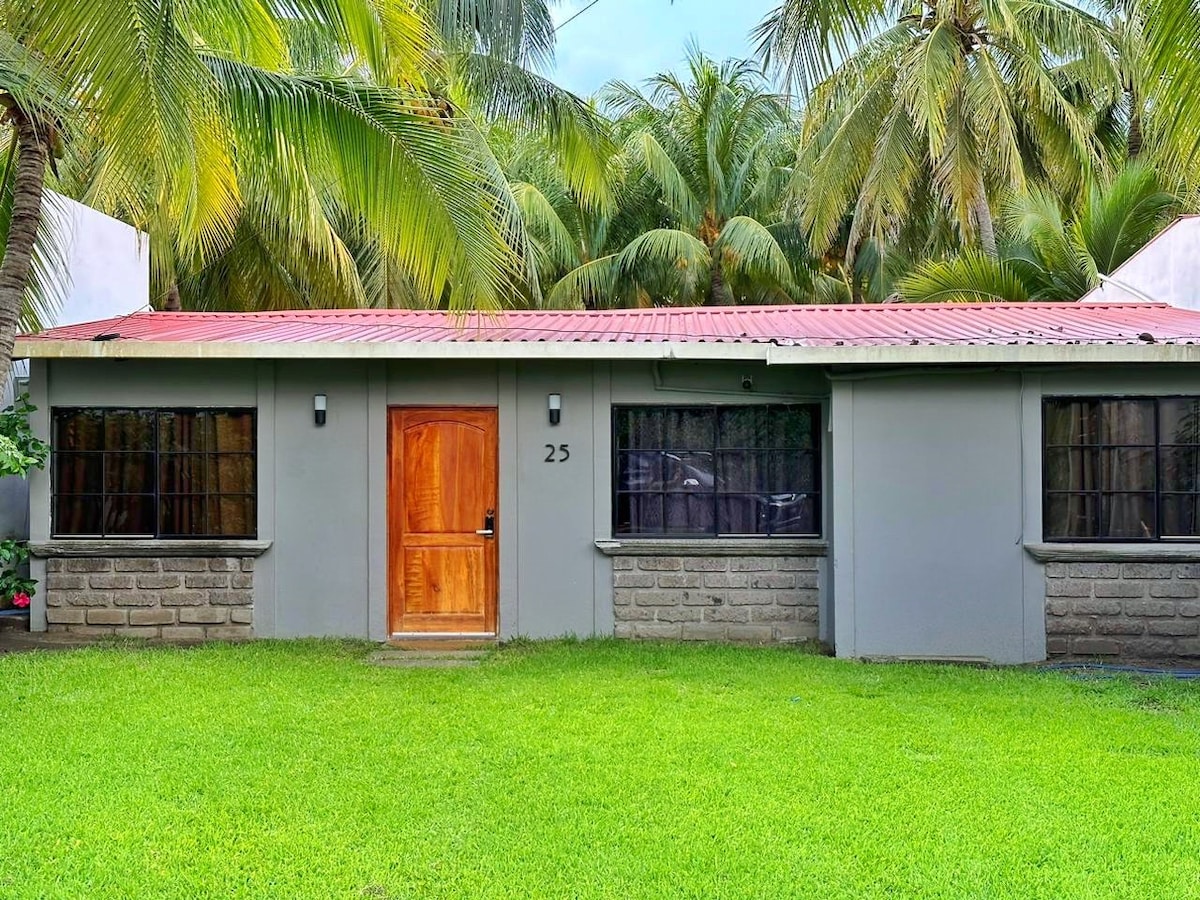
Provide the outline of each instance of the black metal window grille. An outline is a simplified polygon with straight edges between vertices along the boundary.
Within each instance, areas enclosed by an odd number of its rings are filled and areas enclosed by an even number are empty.
[[[52,412],[52,531],[56,536],[192,538],[214,537],[249,538],[256,537],[256,433],[254,409],[238,408],[55,408]]]
[[[613,409],[614,465],[614,534],[618,536],[819,536],[821,528],[820,406],[815,404],[718,406],[618,406]]]
[[[1147,541],[1200,538],[1200,397],[1173,397],[1053,397],[1043,401],[1043,538],[1050,541]]]

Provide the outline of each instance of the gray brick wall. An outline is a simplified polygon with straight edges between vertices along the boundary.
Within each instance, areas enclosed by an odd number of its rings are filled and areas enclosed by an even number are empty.
[[[1192,659],[1200,657],[1200,564],[1116,562],[1071,563],[1053,562],[1045,565],[1047,654],[1052,659],[1078,659],[1149,660]]]
[[[253,637],[253,558],[189,557],[175,558],[116,557],[112,558],[48,558],[45,589],[48,630],[96,636],[122,635],[175,641],[202,640],[239,640]]]
[[[615,635],[622,638],[733,641],[776,643],[818,639],[818,558],[778,556],[716,557],[692,556],[613,556]]]

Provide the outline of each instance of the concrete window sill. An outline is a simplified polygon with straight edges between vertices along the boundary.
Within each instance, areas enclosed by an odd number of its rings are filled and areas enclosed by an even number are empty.
[[[1200,562],[1200,543],[1138,543],[1134,544],[1086,543],[1033,543],[1024,545],[1026,552],[1034,559],[1041,563],[1061,562]]]
[[[125,540],[100,539],[54,539],[41,541],[30,541],[29,548],[32,556],[39,558],[76,557],[259,557],[271,547],[272,541],[223,539],[175,540],[137,539]]]
[[[599,551],[608,556],[678,556],[689,557],[746,556],[825,557],[828,553],[828,542],[816,539],[726,538],[721,539],[626,538],[622,539],[598,540],[594,543]]]

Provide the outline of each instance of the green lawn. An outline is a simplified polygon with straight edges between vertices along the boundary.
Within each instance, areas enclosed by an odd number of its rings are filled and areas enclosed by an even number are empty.
[[[365,646],[330,643],[267,643],[182,650],[109,649],[0,657],[0,897],[704,897],[1200,897],[1200,684],[1085,681],[1059,674],[908,665],[856,664],[781,650],[605,642],[518,646],[496,653],[475,669],[410,670],[367,666]]]

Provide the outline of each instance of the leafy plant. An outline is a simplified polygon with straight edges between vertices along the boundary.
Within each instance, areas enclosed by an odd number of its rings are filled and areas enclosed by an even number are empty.
[[[29,423],[29,415],[37,409],[29,401],[27,393],[17,397],[13,405],[0,412],[0,476],[25,476],[33,469],[43,469],[48,458],[49,446],[34,435]],[[27,606],[31,595],[35,592],[36,582],[26,574],[29,554],[27,542],[9,538],[0,541],[0,606]]]
[[[28,606],[29,599],[36,591],[36,581],[25,574],[30,552],[26,542],[13,539],[0,540],[0,605],[22,607]]]
[[[29,424],[29,415],[37,409],[30,404],[27,394],[21,394],[14,403],[0,413],[0,476],[26,476],[30,470],[44,468],[49,452],[49,445],[35,437]]]

